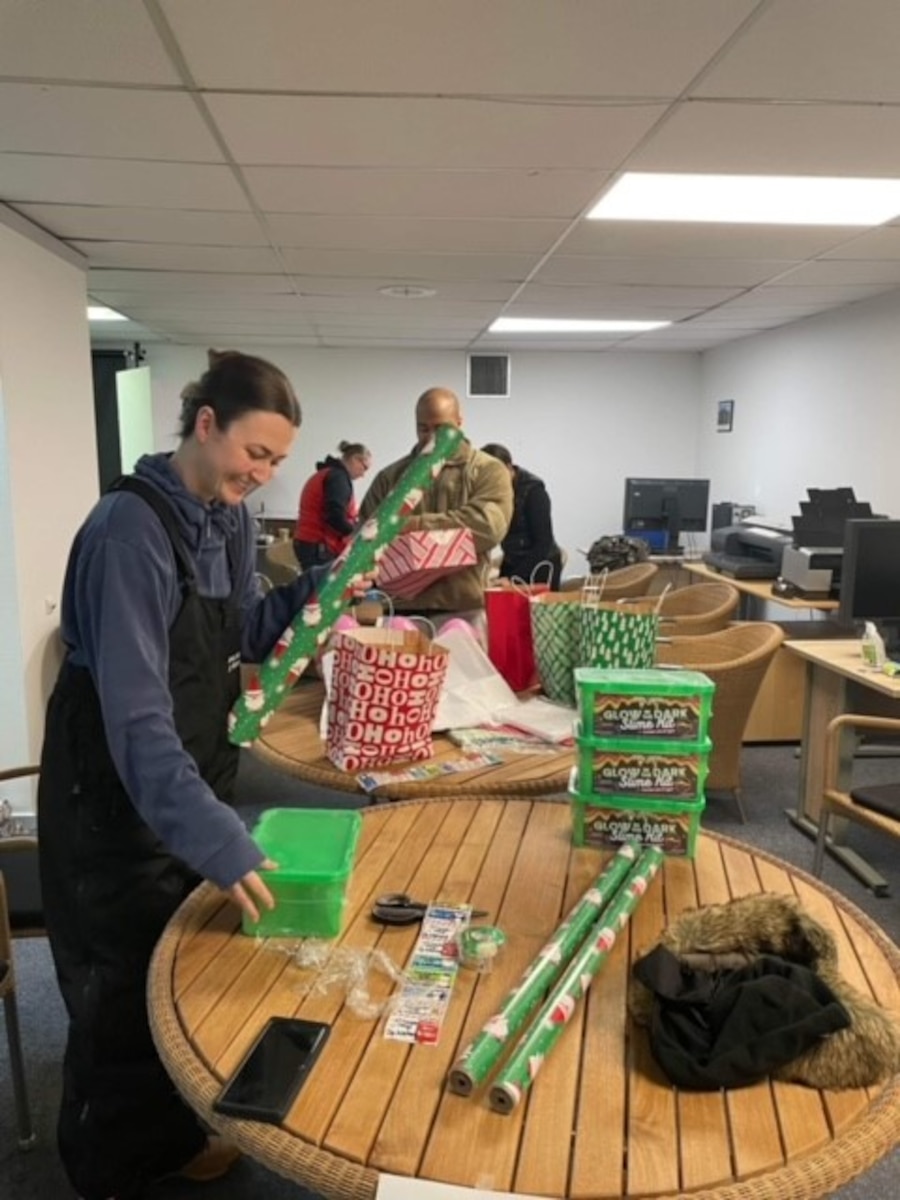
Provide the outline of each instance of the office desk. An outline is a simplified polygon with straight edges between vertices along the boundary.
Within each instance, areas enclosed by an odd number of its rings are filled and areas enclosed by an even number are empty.
[[[270,765],[312,783],[340,791],[362,795],[355,773],[341,771],[327,759],[319,732],[320,717],[325,694],[323,685],[316,681],[303,681],[284,701],[262,729],[251,751]],[[563,792],[567,789],[569,772],[575,761],[574,749],[570,747],[534,755],[508,754],[500,765],[483,767],[425,781],[386,783],[371,793],[373,799],[398,799],[445,795],[451,792],[456,795],[542,795]],[[434,738],[434,757],[419,765],[461,759],[464,751],[444,735],[436,734]],[[401,771],[418,764],[403,763],[395,769]],[[391,768],[377,767],[373,771],[382,772]]]
[[[728,582],[742,595],[742,604],[741,619],[761,619],[760,608],[762,602],[776,604],[786,609],[813,612],[832,612],[837,610],[839,605],[837,600],[824,600],[792,599],[773,595],[771,590],[773,579],[738,579],[714,570],[704,563],[690,562],[684,564],[685,571],[696,578],[705,581]]]
[[[744,743],[800,741],[802,730],[806,677],[802,664],[786,653],[783,645],[778,651],[764,679],[750,716],[744,738]],[[701,563],[685,563],[685,570],[695,582],[728,582],[742,595],[738,613],[741,620],[765,619],[765,603],[777,605],[785,611],[774,618],[785,630],[787,640],[792,636],[791,625],[804,615],[808,618],[837,609],[837,601],[812,601],[787,599],[771,595],[771,580],[739,580],[722,574]],[[801,623],[808,628],[808,620]]]
[[[568,805],[555,801],[489,798],[405,803],[366,809],[340,944],[361,951],[384,950],[397,965],[408,962],[419,927],[383,928],[367,917],[374,897],[389,890],[474,904],[507,933],[508,942],[492,974],[459,971],[437,1046],[411,1046],[383,1039],[381,1022],[352,1015],[340,987],[314,993],[314,973],[294,966],[281,944],[240,935],[236,911],[208,884],[200,888],[174,916],[158,944],[150,970],[148,999],[154,1035],[164,1063],[189,1104],[206,1120],[270,1168],[332,1200],[372,1200],[385,1176],[415,1178],[415,1200],[430,1200],[430,1181],[522,1194],[586,1200],[649,1197],[659,1200],[812,1200],[825,1195],[890,1151],[900,1134],[900,1074],[881,1089],[823,1092],[782,1082],[708,1094],[675,1090],[655,1067],[644,1032],[632,1027],[625,1009],[630,961],[654,945],[664,923],[684,909],[762,890],[794,894],[837,938],[841,972],[881,1005],[900,1011],[900,953],[865,915],[827,886],[783,862],[729,838],[701,833],[696,860],[668,859],[521,1105],[508,1117],[489,1110],[485,1088],[468,1099],[444,1091],[446,1072],[610,856],[594,849],[573,849]],[[331,1023],[330,1039],[281,1127],[223,1118],[212,1112],[212,1101],[269,1016],[294,1015]],[[368,982],[372,999],[385,999],[393,985],[375,972]]]
[[[815,837],[824,787],[824,751],[826,727],[833,717],[847,711],[865,711],[865,694],[882,699],[879,711],[900,717],[900,677],[892,678],[866,667],[861,658],[859,639],[840,640],[786,641],[782,647],[804,664],[808,677],[801,756],[798,810],[788,814],[794,824],[809,836]],[[834,831],[828,851],[878,894],[887,893],[887,881],[842,841],[848,822],[835,819],[831,822]],[[841,749],[841,768],[837,785],[842,788],[849,784],[852,766],[853,736],[846,733]],[[863,689],[862,708],[852,698],[853,686]]]

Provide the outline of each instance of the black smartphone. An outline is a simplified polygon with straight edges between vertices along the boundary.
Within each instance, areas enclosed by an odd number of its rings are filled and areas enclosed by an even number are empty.
[[[226,1115],[278,1124],[284,1119],[327,1038],[331,1028],[326,1024],[294,1018],[274,1017],[269,1020],[257,1039],[213,1104],[214,1110]]]

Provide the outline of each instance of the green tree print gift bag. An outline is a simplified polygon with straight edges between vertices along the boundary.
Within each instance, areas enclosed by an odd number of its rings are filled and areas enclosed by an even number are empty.
[[[543,692],[549,699],[575,706],[575,698],[574,669],[579,665],[582,599],[579,592],[549,592],[531,598],[530,609],[535,661]]]
[[[656,641],[659,634],[658,596],[606,602],[586,600],[579,609],[579,666],[611,669],[645,669],[654,667],[656,659]]]

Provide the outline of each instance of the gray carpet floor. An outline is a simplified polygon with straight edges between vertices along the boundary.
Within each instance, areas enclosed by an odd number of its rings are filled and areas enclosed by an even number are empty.
[[[0,1048],[0,1199],[9,1200],[71,1200],[72,1194],[55,1153],[54,1130],[65,1029],[64,1011],[56,987],[46,941],[37,939],[15,942],[20,1012],[37,1146],[25,1153],[17,1150],[5,1040]],[[742,767],[747,825],[741,824],[733,801],[709,798],[703,826],[749,842],[807,870],[811,867],[812,845],[785,819],[784,810],[794,806],[799,765],[791,746],[746,748]],[[900,871],[896,842],[853,826],[850,843],[890,880],[893,896],[877,898],[834,862],[826,862],[825,881],[846,895],[881,926],[895,942],[900,942]],[[245,1159],[223,1180],[202,1186],[171,1183],[157,1185],[150,1200],[249,1200],[313,1200],[309,1193]],[[311,787],[271,771],[244,752],[239,779],[239,800],[249,824],[260,806],[355,806],[355,798]],[[833,1194],[841,1200],[895,1200],[900,1193],[900,1150]],[[876,781],[900,776],[900,761],[885,759],[857,760],[858,780]]]

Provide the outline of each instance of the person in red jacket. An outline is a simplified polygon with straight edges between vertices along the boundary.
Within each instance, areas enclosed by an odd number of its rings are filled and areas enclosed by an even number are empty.
[[[340,459],[330,455],[316,464],[316,470],[303,487],[300,498],[298,519],[294,531],[293,544],[298,561],[303,569],[333,561],[341,552],[356,528],[358,510],[353,490],[354,481],[363,477],[372,464],[371,452],[362,444],[343,441],[339,444]]]

